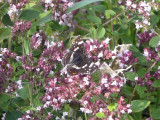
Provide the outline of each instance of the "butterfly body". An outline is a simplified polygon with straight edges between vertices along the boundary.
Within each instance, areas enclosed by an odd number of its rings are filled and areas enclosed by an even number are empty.
[[[89,58],[88,59],[84,53],[84,45],[82,40],[80,36],[79,35],[75,41],[74,43],[73,41],[72,47],[68,50],[70,51],[66,53],[63,58],[62,61],[63,66],[66,66],[67,68],[67,74],[71,75],[82,74],[89,74],[93,73],[96,69],[96,66]]]

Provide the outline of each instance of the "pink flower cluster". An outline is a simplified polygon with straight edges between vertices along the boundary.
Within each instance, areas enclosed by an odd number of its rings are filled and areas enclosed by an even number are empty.
[[[151,76],[150,73],[146,73],[144,77],[145,78],[138,78],[137,76],[136,81],[137,79],[137,84],[141,85],[142,87],[144,85],[151,86],[153,83],[154,82],[150,80]]]
[[[37,67],[37,72],[41,72],[39,71],[42,70],[45,76],[49,74],[49,73],[53,73],[52,71],[53,67],[55,70],[57,66],[57,63],[61,63],[65,50],[63,42],[55,42],[54,45],[53,45],[48,48],[44,49],[44,50],[39,60]]]
[[[15,23],[15,24],[12,28],[12,34],[14,35],[21,34],[27,31],[31,28],[31,23],[29,20],[28,22],[22,21],[18,21],[16,22]]]
[[[158,8],[158,4],[154,3],[154,1],[149,2],[143,1],[141,1],[138,3],[133,0],[126,0],[126,5],[127,9],[129,9],[136,13],[137,14],[138,12],[138,15],[142,15],[142,19],[141,21],[137,20],[136,19],[135,26],[136,24],[136,29],[139,29],[146,26],[150,26],[150,20],[152,7],[153,9],[157,9]]]
[[[153,76],[154,77],[159,80],[160,80],[160,67],[159,65],[157,72],[156,70]]]
[[[144,48],[144,56],[145,56],[147,60],[154,60],[159,61],[160,59],[160,58],[157,53],[149,48]]]
[[[90,85],[90,81],[91,77],[89,76],[75,75],[77,76],[70,77],[63,79],[58,78],[60,77],[54,77],[54,79],[52,79],[48,78],[45,82],[46,82],[46,87],[45,85],[46,92],[44,97],[43,100],[45,103],[43,107],[45,108],[52,107],[53,107],[54,110],[59,110],[63,104],[67,102],[71,102],[72,100],[76,99],[77,95],[81,92],[80,91],[87,89],[85,88]]]
[[[14,1],[14,0],[9,4],[10,6],[8,12],[8,13],[11,19],[12,18],[13,18],[15,14],[15,17],[18,16],[18,15],[21,10],[21,8],[23,8],[29,0],[18,0]]]
[[[109,59],[111,58],[113,54],[108,48],[108,44],[110,39],[108,37],[107,39],[103,41],[100,43],[99,44],[98,40],[94,40],[94,41],[91,39],[86,41],[85,46],[85,51],[89,58],[90,58],[94,61],[98,61],[100,59],[105,59],[103,60]]]
[[[132,51],[130,51],[127,49],[123,49],[123,51],[122,52],[118,54],[119,60],[117,60],[119,64],[120,68],[125,68],[129,65],[131,65],[138,61],[138,58],[135,58],[133,55]]]
[[[11,51],[6,48],[1,48],[0,51],[0,91],[1,93],[3,89],[4,91],[3,85],[4,81],[6,84],[7,79],[8,81],[9,79],[13,74],[13,68],[9,63],[9,59],[11,58],[15,58],[16,57],[16,53],[12,53]]]
[[[158,52],[160,52],[160,41],[159,41],[158,46],[154,49]]]
[[[141,44],[148,43],[150,39],[154,37],[155,36],[155,32],[154,34],[153,32],[149,33],[146,31],[143,33],[141,33],[137,34],[139,39],[139,43]]]
[[[41,32],[38,33],[35,33],[32,37],[31,43],[31,47],[34,49],[38,49],[37,48],[42,45],[42,42],[43,44],[46,38],[46,36]]]
[[[58,24],[65,25],[66,25],[70,27],[73,26],[67,21],[72,19],[72,14],[71,12],[66,14],[66,10],[70,7],[72,7],[73,4],[74,3],[68,0],[41,0],[42,4],[46,5],[45,6],[46,11],[48,9],[52,9],[53,16],[53,20],[57,21],[60,23]]]

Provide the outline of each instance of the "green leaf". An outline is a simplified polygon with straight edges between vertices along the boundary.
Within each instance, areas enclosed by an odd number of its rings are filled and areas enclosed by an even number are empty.
[[[7,112],[6,117],[6,119],[4,120],[16,120],[22,116],[22,113],[18,111],[11,111],[13,112]]]
[[[110,110],[108,111],[112,111],[116,110],[118,104],[116,103],[112,103],[110,104],[106,107]]]
[[[140,68],[137,72],[139,78],[141,78],[146,74],[147,70],[146,68]]]
[[[26,55],[28,55],[30,50],[30,46],[29,48],[30,44],[30,43],[29,39],[25,38],[24,43],[24,47]]]
[[[133,115],[134,120],[142,120],[142,112],[135,112],[137,113],[132,112],[132,117]]]
[[[89,4],[99,1],[105,1],[103,0],[85,0],[78,2],[74,4],[71,8],[70,8],[65,12],[67,13],[71,12],[75,10],[83,7]]]
[[[8,38],[9,36],[10,38],[11,33],[11,29],[9,28],[1,28],[0,31],[0,43],[2,43],[4,39]]]
[[[121,88],[121,92],[126,95],[130,97],[132,96],[132,94],[133,88],[126,85],[125,85]]]
[[[152,119],[156,119],[156,120],[160,119],[160,108],[156,109],[155,108],[151,109],[151,114],[152,112],[151,116],[152,114]]]
[[[101,26],[100,26],[97,31],[97,38],[100,39],[104,37],[105,33],[105,28]]]
[[[151,11],[151,16],[150,23],[151,21],[151,26],[154,26],[157,22],[158,24],[159,19],[157,15],[156,15],[152,12]]]
[[[145,98],[146,96],[146,92],[145,94],[146,87],[144,86],[136,85],[136,90],[140,97],[141,98]]]
[[[93,5],[91,6],[94,11],[99,12],[104,12],[106,10],[106,6],[104,5]]]
[[[135,100],[131,102],[131,108],[133,112],[140,112],[147,108],[150,104],[150,101],[142,100]]]
[[[40,96],[44,95],[41,93],[37,93],[39,94],[33,95],[33,103],[34,107],[37,107],[41,105],[42,104],[40,100]]]
[[[158,46],[158,44],[160,41],[160,36],[156,36],[154,37],[149,41],[149,45],[150,47],[154,47],[154,48]]]
[[[155,82],[151,85],[154,87],[160,87],[160,80],[158,80],[154,81]]]
[[[8,95],[2,94],[0,96],[0,109],[1,109],[6,112],[8,111],[8,107],[10,103],[9,101],[8,103],[9,99],[10,99],[12,98]]]
[[[105,113],[99,112],[95,115],[95,116],[102,119],[105,118],[107,117],[103,114]]]
[[[25,99],[29,98],[29,90],[27,85],[25,86],[22,87],[24,88],[17,90],[17,94],[23,99]]]
[[[87,16],[87,18],[95,23],[101,24],[99,23],[101,23],[101,19],[98,17],[94,15],[91,15]]]
[[[2,19],[3,24],[6,26],[13,26],[14,25],[10,18],[8,14],[5,14]]]
[[[129,81],[130,80],[135,81],[135,73],[133,72],[126,72],[125,75]]]
[[[115,15],[116,13],[112,10],[105,10],[105,14],[104,12],[106,18],[110,18],[110,15]]]
[[[19,19],[22,19],[28,21],[38,18],[40,13],[34,10],[26,10],[22,11],[22,12],[19,17]]]
[[[95,28],[93,27],[89,30],[90,32],[90,34],[93,39],[96,39],[97,37],[97,32]]]
[[[138,62],[141,64],[146,65],[146,60],[145,56],[143,56],[135,46],[131,46],[130,49],[133,53],[133,56],[138,58]]]

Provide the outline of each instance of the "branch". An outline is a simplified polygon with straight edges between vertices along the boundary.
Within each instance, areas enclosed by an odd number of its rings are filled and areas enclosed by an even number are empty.
[[[78,28],[79,28],[87,32],[89,32],[89,30],[78,25],[68,19],[66,19],[67,21]]]

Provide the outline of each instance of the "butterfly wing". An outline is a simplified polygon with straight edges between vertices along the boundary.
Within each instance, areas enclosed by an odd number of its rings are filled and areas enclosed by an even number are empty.
[[[78,61],[74,64],[67,66],[67,72],[69,75],[84,74],[89,74],[93,73],[96,69],[97,68],[95,64],[93,63],[95,62],[93,62],[89,59],[85,57],[84,59],[83,57],[81,61]]]
[[[62,65],[64,66],[70,62],[70,59],[72,55],[72,52],[70,51],[68,52],[64,55],[64,56],[62,60]]]
[[[84,43],[81,37],[82,36],[78,36],[74,42],[73,42],[71,46],[72,46],[70,49],[70,51],[75,52],[78,50],[80,51],[78,52],[83,54],[84,52]]]

